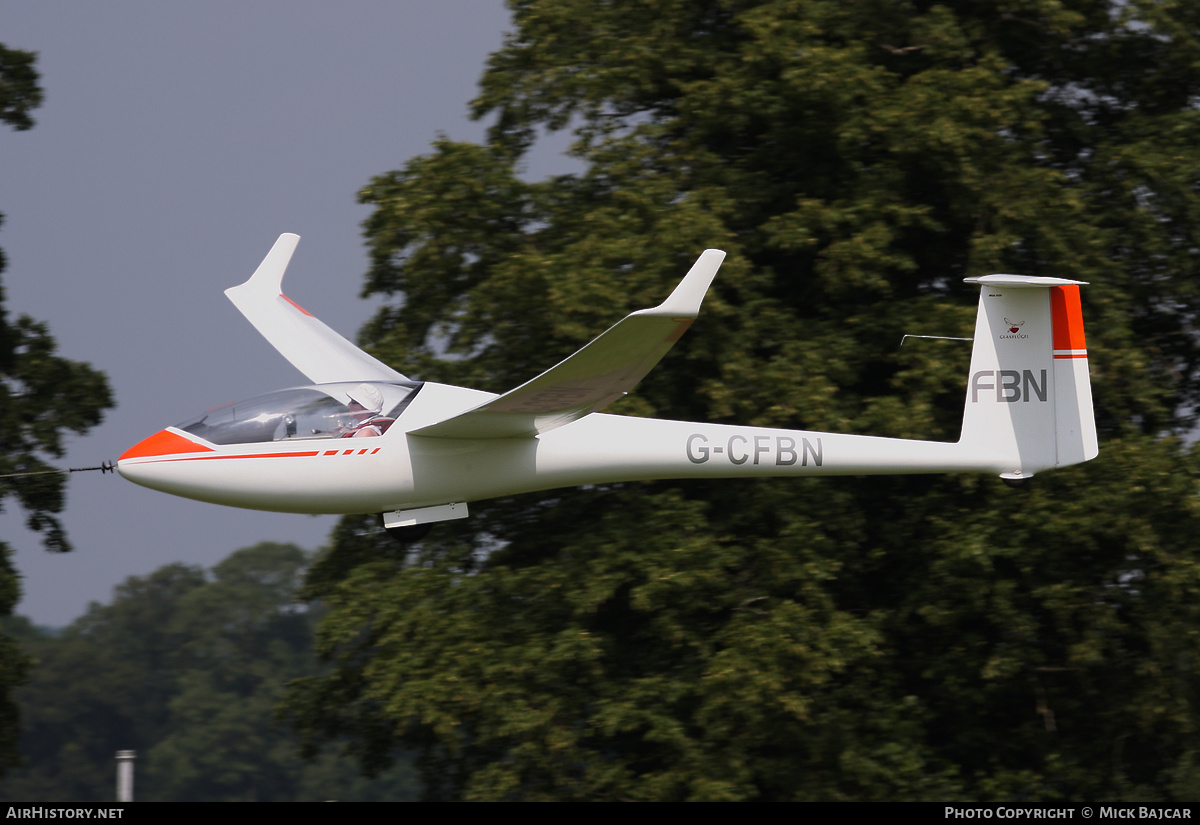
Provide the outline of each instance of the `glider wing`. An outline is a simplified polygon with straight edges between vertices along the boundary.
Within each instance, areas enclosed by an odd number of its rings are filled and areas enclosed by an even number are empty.
[[[528,437],[560,427],[611,404],[631,391],[683,334],[697,316],[702,301],[726,253],[711,248],[705,251],[669,297],[659,306],[632,313],[564,361],[526,383],[490,401],[451,418],[413,431],[413,435],[447,438],[487,438]]]
[[[282,234],[248,281],[225,291],[230,300],[274,348],[314,383],[363,380],[384,381],[406,381],[406,377],[369,355],[337,333],[283,294],[281,288],[282,279],[299,238],[296,234]]]

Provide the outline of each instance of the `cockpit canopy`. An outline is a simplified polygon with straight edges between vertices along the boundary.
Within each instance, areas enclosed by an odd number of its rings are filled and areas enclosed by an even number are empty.
[[[370,434],[382,434],[412,400],[421,386],[418,382],[341,382],[286,389],[240,402],[226,404],[209,410],[176,426],[181,430],[219,445],[309,439],[332,439],[352,436],[366,424],[374,428]],[[361,397],[363,392],[355,392],[365,384],[378,391],[384,401],[379,411],[364,410],[358,405],[351,409],[351,393]]]

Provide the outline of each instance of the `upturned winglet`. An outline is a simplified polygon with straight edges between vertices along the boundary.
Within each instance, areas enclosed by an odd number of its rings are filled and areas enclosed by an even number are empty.
[[[722,250],[706,249],[668,298],[658,306],[633,312],[597,338],[554,367],[513,390],[468,411],[435,424],[412,431],[413,435],[444,438],[496,438],[533,436],[564,425],[603,408],[630,392],[674,345],[697,316],[704,297],[726,254]]]
[[[364,380],[385,381],[406,381],[404,376],[368,354],[337,333],[283,294],[281,287],[283,277],[299,239],[298,235],[286,233],[281,235],[255,272],[245,283],[226,290],[225,294],[267,341],[294,366],[315,383]]]
[[[659,316],[696,318],[703,300],[717,272],[725,257],[726,252],[716,249],[706,249],[666,300],[656,307],[635,312],[633,316]]]

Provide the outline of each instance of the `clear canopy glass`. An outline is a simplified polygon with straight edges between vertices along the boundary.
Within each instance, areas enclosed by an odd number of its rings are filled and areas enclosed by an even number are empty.
[[[416,394],[421,383],[345,382],[309,386],[278,391],[244,401],[222,405],[178,424],[177,428],[216,444],[254,443],[303,439],[331,439],[365,435],[379,435],[386,431]],[[378,411],[363,408],[359,403],[352,408],[351,392],[361,398],[364,384],[378,391],[384,401]]]

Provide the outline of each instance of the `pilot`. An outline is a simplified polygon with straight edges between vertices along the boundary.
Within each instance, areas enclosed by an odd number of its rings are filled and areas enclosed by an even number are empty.
[[[394,420],[382,416],[383,397],[379,389],[367,383],[362,383],[347,393],[350,401],[348,406],[353,422],[343,428],[341,437],[346,438],[371,437],[381,435]]]

